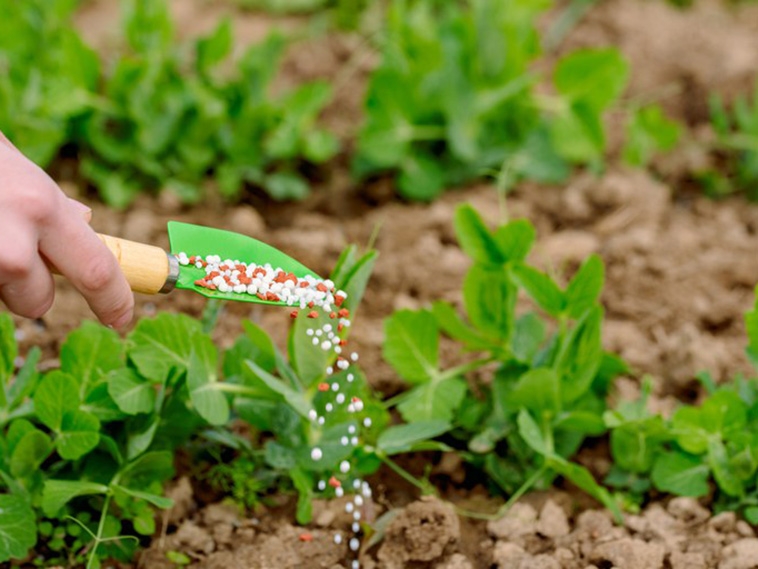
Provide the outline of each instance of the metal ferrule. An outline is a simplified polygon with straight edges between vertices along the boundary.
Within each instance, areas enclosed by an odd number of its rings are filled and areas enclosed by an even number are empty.
[[[167,252],[167,257],[169,269],[168,275],[164,284],[158,293],[167,293],[174,290],[180,274],[180,266],[177,257],[172,254]]]

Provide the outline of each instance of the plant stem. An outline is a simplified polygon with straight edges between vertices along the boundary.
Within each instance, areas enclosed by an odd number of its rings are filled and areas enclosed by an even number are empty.
[[[457,366],[444,371],[440,376],[440,381],[468,373],[468,372],[476,370],[496,360],[496,357],[486,357]]]
[[[91,569],[93,567],[93,563],[96,558],[97,549],[102,539],[106,519],[112,494],[110,490],[105,497],[104,503],[99,522],[96,536],[95,537],[95,542],[89,557],[87,565],[87,569]]]
[[[456,507],[456,511],[460,514],[474,519],[487,520],[496,520],[503,516],[544,474],[547,466],[543,465],[532,474],[509,498],[494,514],[485,514]]]
[[[429,484],[425,484],[424,482],[420,481],[411,474],[401,467],[387,456],[382,453],[378,454],[379,458],[396,473],[404,479],[425,493],[429,493],[430,490],[434,493],[432,488],[430,488]]]
[[[212,332],[215,328],[219,318],[223,310],[223,305],[219,299],[212,298],[208,300],[203,312],[201,319],[202,327],[203,332],[207,334]]]

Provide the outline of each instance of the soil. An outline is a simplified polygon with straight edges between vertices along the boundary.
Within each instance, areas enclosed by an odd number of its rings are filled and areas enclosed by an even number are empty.
[[[493,224],[507,217],[528,217],[537,227],[539,237],[531,260],[563,279],[590,253],[598,253],[606,264],[604,345],[630,362],[634,372],[617,383],[615,398],[635,397],[640,376],[649,375],[655,382],[654,409],[666,415],[678,401],[696,401],[701,394],[694,375],[708,369],[718,382],[740,373],[753,374],[745,356],[744,313],[753,306],[758,273],[758,208],[737,197],[714,202],[690,190],[686,173],[708,164],[708,156],[687,140],[675,153],[657,162],[649,172],[611,166],[602,176],[579,172],[563,187],[522,184],[508,198],[506,212],[488,183],[452,190],[430,205],[398,202],[386,180],[356,190],[340,160],[320,177],[312,197],[299,204],[275,205],[251,197],[248,204],[229,206],[210,196],[202,210],[183,207],[170,194],[142,198],[126,212],[109,211],[62,175],[64,190],[92,205],[95,230],[166,247],[165,223],[170,219],[199,223],[248,234],[283,249],[322,275],[328,273],[344,245],[373,243],[381,255],[355,323],[352,339],[361,355],[362,366],[375,388],[390,396],[405,387],[381,359],[382,321],[396,308],[419,307],[439,298],[460,304],[460,284],[469,262],[456,246],[451,217],[457,203],[469,201]],[[557,491],[526,496],[502,518],[486,522],[459,515],[456,508],[492,513],[501,504],[480,489],[447,491],[441,500],[421,497],[387,472],[373,481],[377,515],[393,512],[380,543],[361,553],[362,567],[425,569],[638,569],[748,569],[758,566],[758,538],[751,527],[730,513],[714,515],[695,500],[681,498],[651,503],[638,515],[628,515],[623,525],[615,525],[607,513],[593,508],[582,495]],[[559,52],[578,47],[617,44],[632,63],[631,96],[641,100],[660,100],[670,114],[689,123],[693,140],[708,140],[706,95],[716,90],[728,99],[752,87],[758,67],[758,5],[701,0],[682,10],[662,1],[609,0],[597,3],[559,46]],[[334,544],[333,533],[347,524],[341,502],[318,503],[311,528],[294,526],[291,504],[245,515],[226,503],[203,504],[187,479],[179,479],[173,491],[178,506],[164,518],[164,531],[138,561],[141,568],[174,567],[165,561],[165,551],[181,550],[193,559],[191,567],[287,568],[350,567],[347,544]],[[289,51],[280,80],[283,87],[303,79],[324,78],[336,84],[338,101],[323,118],[349,142],[358,123],[365,76],[376,56],[357,35],[304,38]],[[46,367],[56,366],[55,355],[64,336],[92,314],[67,282],[59,279],[57,300],[49,313],[37,321],[17,320],[22,348],[43,346]],[[288,324],[286,313],[241,303],[227,305],[214,336],[220,346],[228,346],[248,317],[282,339]],[[106,54],[113,44],[114,1],[88,2],[77,23]],[[230,4],[182,0],[173,3],[183,38],[203,32]],[[199,316],[205,303],[201,296],[177,291],[164,297],[137,297],[137,316],[168,310]],[[241,44],[259,39],[272,24],[301,28],[303,19],[233,12]],[[452,346],[443,345],[443,358],[453,362],[459,355]],[[462,467],[454,464],[451,480],[463,481]]]

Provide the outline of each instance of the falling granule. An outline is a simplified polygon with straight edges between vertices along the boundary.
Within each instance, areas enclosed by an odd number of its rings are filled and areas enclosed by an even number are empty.
[[[311,456],[312,460],[317,461],[321,459],[323,455],[321,449],[318,447],[314,447],[311,451]]]

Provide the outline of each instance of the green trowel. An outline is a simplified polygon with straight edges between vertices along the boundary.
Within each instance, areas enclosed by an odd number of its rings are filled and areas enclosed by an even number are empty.
[[[284,305],[283,302],[263,300],[254,295],[215,291],[195,285],[195,281],[205,276],[205,270],[192,265],[180,266],[177,256],[181,252],[196,256],[218,255],[222,258],[260,265],[268,263],[273,267],[292,273],[300,279],[310,276],[319,279],[318,275],[291,257],[264,242],[233,232],[185,223],[171,221],[167,224],[171,253],[157,247],[105,235],[98,235],[116,257],[133,291],[148,294],[166,293],[176,288],[191,290],[207,297],[264,304]]]

